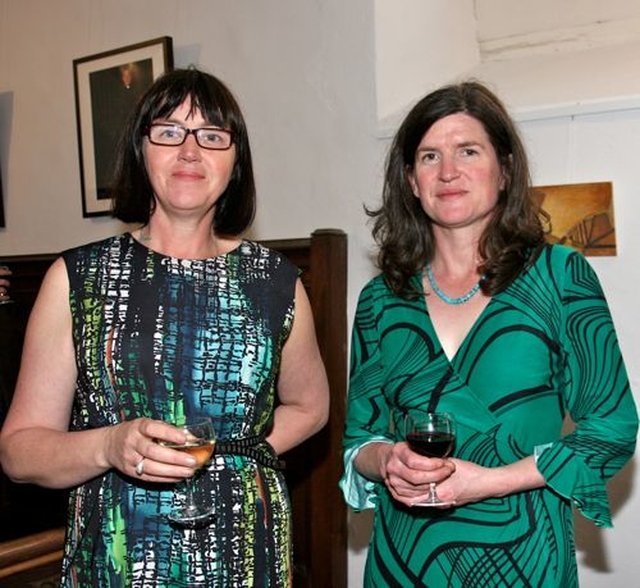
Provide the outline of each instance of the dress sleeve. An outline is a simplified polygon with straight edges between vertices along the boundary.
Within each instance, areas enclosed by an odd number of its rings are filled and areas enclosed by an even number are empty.
[[[393,442],[393,438],[390,432],[390,410],[382,390],[383,372],[380,350],[379,323],[380,311],[376,308],[380,306],[374,284],[370,283],[363,290],[359,299],[352,331],[349,394],[343,447],[344,453],[344,473],[340,481],[340,487],[347,503],[356,510],[374,508],[377,503],[377,494],[383,486],[362,476],[352,464],[359,450],[367,444],[378,441]]]
[[[562,289],[563,331],[561,335],[565,358],[565,403],[576,428],[559,441],[536,448],[537,466],[551,489],[574,503],[584,516],[592,520],[599,526],[613,526],[605,484],[631,457],[635,448],[638,425],[638,416],[609,309],[596,274],[583,256],[575,251],[566,258],[564,267],[558,268],[564,282]]]

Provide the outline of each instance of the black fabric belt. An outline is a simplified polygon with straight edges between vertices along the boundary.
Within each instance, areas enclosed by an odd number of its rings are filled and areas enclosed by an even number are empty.
[[[221,455],[240,455],[254,459],[257,463],[276,470],[284,470],[286,465],[285,461],[279,458],[273,449],[266,441],[264,435],[256,435],[249,437],[236,439],[220,440],[216,441],[215,453]]]

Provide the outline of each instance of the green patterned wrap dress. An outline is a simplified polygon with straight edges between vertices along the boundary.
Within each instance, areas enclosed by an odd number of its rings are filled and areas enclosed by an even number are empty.
[[[631,457],[635,447],[638,417],[610,314],[596,274],[581,254],[564,246],[547,246],[533,265],[501,293],[492,298],[451,360],[446,357],[438,340],[423,297],[407,301],[393,295],[378,275],[361,292],[353,330],[349,401],[344,443],[346,471],[340,483],[347,502],[356,510],[375,508],[375,518],[365,571],[365,587],[526,587],[571,588],[578,585],[573,535],[572,505],[598,525],[612,526],[605,484]],[[405,507],[393,500],[384,485],[367,480],[354,469],[353,460],[361,446],[374,441],[394,442],[402,439],[404,413],[409,410],[435,409],[454,414],[458,432],[453,456],[488,467],[498,467],[534,455],[547,487],[444,510]],[[566,414],[577,424],[572,433],[561,436]],[[414,276],[414,287],[423,289],[419,275]]]
[[[172,587],[289,586],[291,575],[291,527],[289,498],[282,472],[272,467],[276,455],[263,438],[272,426],[276,381],[282,349],[292,325],[297,268],[280,255],[248,240],[226,255],[200,260],[182,260],[155,253],[126,234],[64,252],[70,283],[70,300],[78,375],[71,429],[78,430],[112,425],[142,416],[171,422],[180,416],[211,416],[220,442],[212,460],[197,478],[196,489],[202,499],[215,506],[215,515],[208,527],[187,529],[171,525],[166,514],[184,499],[179,485],[146,484],[113,470],[72,490],[61,584],[66,587]],[[252,439],[250,451],[224,453],[225,442]]]

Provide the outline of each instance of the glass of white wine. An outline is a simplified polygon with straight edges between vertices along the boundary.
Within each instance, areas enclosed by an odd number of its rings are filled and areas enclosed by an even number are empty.
[[[192,420],[183,420],[174,424],[185,432],[187,438],[185,444],[180,444],[159,440],[160,445],[180,451],[188,452],[196,461],[196,475],[185,480],[185,491],[184,504],[173,511],[169,516],[169,520],[183,526],[193,526],[209,518],[213,513],[213,506],[199,503],[196,499],[193,486],[197,473],[210,459],[214,451],[216,442],[216,436],[211,418],[206,417]]]

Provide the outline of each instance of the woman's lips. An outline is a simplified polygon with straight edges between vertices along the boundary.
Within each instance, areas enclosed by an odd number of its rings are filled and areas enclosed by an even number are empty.
[[[180,170],[173,172],[172,176],[178,179],[189,180],[201,180],[204,176],[198,172],[186,170]]]
[[[462,189],[447,189],[449,190],[445,190],[439,191],[437,192],[437,196],[441,198],[447,198],[460,196],[465,195],[466,191]]]

